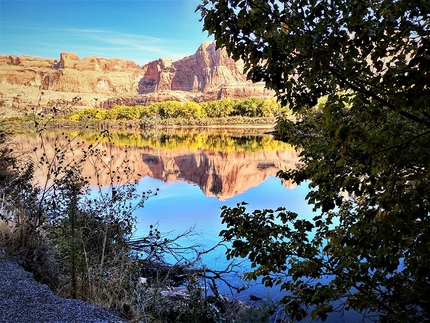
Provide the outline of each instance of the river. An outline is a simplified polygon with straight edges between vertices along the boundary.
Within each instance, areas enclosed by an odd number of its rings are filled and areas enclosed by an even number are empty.
[[[219,242],[219,232],[224,228],[220,216],[222,206],[233,206],[243,201],[248,203],[248,210],[268,208],[274,209],[281,206],[298,213],[303,218],[312,218],[314,214],[304,198],[309,190],[306,184],[299,186],[283,181],[276,177],[277,171],[295,168],[299,163],[298,153],[288,144],[275,140],[272,135],[264,133],[263,129],[177,129],[153,130],[142,132],[112,132],[108,135],[93,131],[77,132],[45,131],[41,138],[35,133],[28,133],[18,136],[15,141],[18,149],[29,152],[31,157],[37,160],[44,152],[50,159],[55,153],[56,146],[66,147],[70,145],[72,153],[67,154],[66,160],[78,159],[82,157],[82,152],[90,145],[98,145],[98,149],[106,152],[106,160],[111,160],[111,168],[118,167],[126,159],[134,171],[132,176],[121,178],[120,181],[138,180],[138,191],[158,190],[156,195],[151,197],[145,202],[144,207],[135,212],[137,223],[136,237],[148,234],[150,225],[155,225],[162,234],[171,237],[178,235],[193,227],[194,236],[181,239],[183,245],[199,243],[204,248],[209,248]],[[267,289],[258,284],[251,284],[246,291],[236,296],[241,299],[249,299],[250,294],[276,301],[283,296],[277,289]],[[223,248],[218,248],[203,257],[204,264],[209,268],[222,270],[228,265]],[[85,164],[82,174],[90,179],[90,183],[94,188],[97,184],[94,174],[94,165]],[[335,314],[329,318],[331,322],[353,322],[357,317],[348,318]],[[41,181],[46,177],[46,173],[41,169],[35,174]],[[109,178],[99,178],[98,185],[109,185]]]

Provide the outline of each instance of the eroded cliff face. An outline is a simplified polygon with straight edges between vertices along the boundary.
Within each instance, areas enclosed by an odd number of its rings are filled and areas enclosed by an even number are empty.
[[[243,62],[230,59],[225,50],[216,50],[214,42],[206,42],[201,45],[195,54],[176,61],[161,58],[142,67],[130,60],[101,58],[93,56],[82,58],[73,53],[62,52],[58,60],[26,56],[0,56],[0,101],[4,108],[22,112],[36,105],[46,106],[60,100],[70,102],[75,97],[81,97],[80,105],[85,106],[100,105],[107,109],[117,104],[125,104],[129,105],[146,104],[168,100],[187,101],[205,101],[226,98],[242,98],[251,96],[262,97],[272,97],[274,93],[265,89],[264,84],[247,81],[243,72]]]
[[[263,97],[273,96],[274,92],[266,90],[263,83],[258,83],[254,84],[246,79],[246,77],[243,73],[243,61],[235,61],[229,57],[225,50],[217,50],[214,42],[205,42],[199,48],[194,55],[189,56],[177,61],[170,61],[165,59],[161,59],[151,62],[143,67],[144,75],[139,83],[138,92],[142,94],[165,91],[182,91],[196,93],[206,93],[208,98],[213,99],[219,99],[227,97],[231,97],[240,98],[252,96]]]
[[[236,62],[227,55],[226,51],[222,50],[216,50],[214,42],[205,42],[199,48],[194,55],[189,56],[177,61],[170,61],[165,59],[161,59],[151,62],[144,67],[144,76],[139,83],[139,93],[148,93],[168,90],[194,92],[208,92],[217,91],[222,85],[232,84],[247,83],[246,77],[243,73],[243,61]]]
[[[22,56],[0,56],[0,90],[4,108],[9,108],[18,111],[27,111],[29,107],[39,105],[46,106],[56,101],[64,101],[71,102],[74,97],[82,97],[81,106],[94,106],[94,98],[98,98],[99,102],[115,95],[129,94],[136,93],[138,83],[142,76],[142,68],[132,61],[119,59],[108,59],[97,57],[87,57],[80,59],[76,54],[62,52],[59,60]]]

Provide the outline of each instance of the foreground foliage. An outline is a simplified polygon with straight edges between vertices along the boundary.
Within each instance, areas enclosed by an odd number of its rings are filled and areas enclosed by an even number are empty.
[[[307,315],[324,320],[330,312],[353,309],[370,319],[383,322],[422,322],[430,320],[430,282],[428,273],[430,254],[430,123],[429,90],[430,7],[426,1],[321,1],[205,0],[198,8],[202,14],[205,29],[215,36],[218,47],[225,47],[234,59],[244,59],[248,77],[255,81],[264,80],[269,88],[273,88],[282,102],[288,103],[295,113],[296,123],[280,116],[277,127],[279,137],[300,148],[303,168],[282,172],[278,176],[300,183],[310,182],[311,191],[306,198],[315,208],[315,215],[301,217],[284,209],[247,212],[245,205],[223,209],[222,217],[228,228],[220,233],[225,239],[233,242],[229,257],[249,257],[255,269],[247,274],[248,279],[263,277],[263,282],[269,286],[276,284],[290,293],[282,300],[291,318],[299,320]]]

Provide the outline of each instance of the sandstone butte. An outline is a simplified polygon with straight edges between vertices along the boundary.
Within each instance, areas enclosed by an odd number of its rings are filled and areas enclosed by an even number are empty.
[[[204,42],[194,54],[175,61],[162,58],[141,66],[130,60],[112,58],[112,59],[91,56],[80,58],[74,53],[61,52],[59,59],[52,59],[27,56],[0,55],[0,104],[3,114],[18,114],[28,111],[33,107],[53,107],[58,104],[70,105],[74,97],[82,98],[77,104],[81,107],[95,106],[105,108],[110,108],[116,105],[146,105],[156,102],[170,100],[199,102],[227,98],[264,97],[273,97],[274,93],[264,87],[264,83],[251,83],[243,73],[243,62],[231,59],[224,50],[216,50],[214,42]]]

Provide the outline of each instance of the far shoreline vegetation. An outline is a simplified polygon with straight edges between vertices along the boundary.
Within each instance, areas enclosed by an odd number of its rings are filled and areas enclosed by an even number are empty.
[[[225,127],[274,128],[278,117],[283,114],[291,116],[291,112],[287,107],[283,107],[275,98],[260,98],[250,97],[243,99],[227,99],[196,103],[192,102],[167,101],[154,103],[146,106],[139,105],[133,106],[119,105],[108,109],[91,107],[82,109],[77,109],[75,104],[79,101],[78,97],[68,104],[60,103],[51,107],[42,107],[36,106],[24,115],[7,117],[2,121],[7,124],[20,125],[24,127],[45,122],[45,126],[54,128],[63,127],[80,127],[84,125],[89,128],[101,130],[106,129],[144,129],[158,127]]]

